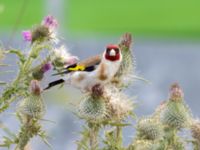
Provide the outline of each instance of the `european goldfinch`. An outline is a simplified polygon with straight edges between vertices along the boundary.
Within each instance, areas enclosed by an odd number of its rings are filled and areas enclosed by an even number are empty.
[[[102,56],[98,55],[85,60],[76,64],[70,66],[66,68],[66,71],[57,74],[69,74],[64,78],[66,79],[61,79],[53,82],[49,84],[49,86],[45,89],[47,89],[53,86],[61,83],[66,82],[72,85],[73,86],[78,88],[84,91],[90,91],[93,86],[97,84],[105,84],[109,82],[114,76],[117,72],[119,68],[122,61],[122,57],[120,48],[116,45],[108,45]]]

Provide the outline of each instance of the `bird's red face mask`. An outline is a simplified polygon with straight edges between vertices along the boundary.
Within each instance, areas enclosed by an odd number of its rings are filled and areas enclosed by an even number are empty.
[[[120,59],[120,51],[118,46],[116,45],[108,45],[106,49],[105,58],[108,60],[112,61],[116,61]]]

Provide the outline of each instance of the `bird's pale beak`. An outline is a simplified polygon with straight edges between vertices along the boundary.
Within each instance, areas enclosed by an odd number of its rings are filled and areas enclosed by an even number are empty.
[[[113,49],[111,49],[109,55],[111,56],[115,56],[116,55],[116,51]]]

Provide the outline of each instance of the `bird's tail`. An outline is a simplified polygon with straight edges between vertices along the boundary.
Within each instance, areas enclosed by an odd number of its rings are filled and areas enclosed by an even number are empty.
[[[47,90],[54,86],[64,83],[66,81],[64,79],[60,79],[49,83],[47,87],[42,90]]]

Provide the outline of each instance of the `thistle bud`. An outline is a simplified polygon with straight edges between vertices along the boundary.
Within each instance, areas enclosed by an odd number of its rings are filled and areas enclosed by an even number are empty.
[[[32,42],[31,40],[32,43],[36,41],[44,41],[45,39],[49,40],[50,38],[50,32],[48,28],[44,26],[40,25],[36,27],[35,27],[32,32]]]
[[[142,118],[144,119],[140,119],[138,123],[137,128],[138,135],[137,135],[139,139],[144,138],[142,139],[153,140],[157,140],[162,138],[163,132],[162,124],[157,121],[157,120],[150,118]]]
[[[128,50],[130,48],[132,41],[132,37],[130,33],[126,33],[121,37],[119,46],[122,47],[126,47]]]
[[[31,117],[32,118],[41,118],[43,115],[45,111],[45,106],[43,100],[41,96],[41,89],[38,81],[37,80],[33,80],[31,81],[30,90],[31,92],[29,96],[27,96],[24,100],[23,99],[19,105],[18,110],[18,111],[25,122],[26,122],[27,118]]]
[[[183,99],[184,95],[184,94],[181,88],[178,83],[174,83],[174,85],[173,83],[170,89],[170,98],[169,99],[173,101],[181,101]]]
[[[52,63],[48,62],[44,64],[43,64],[34,70],[32,74],[32,77],[37,80],[42,80],[44,76],[45,73],[51,69],[51,64]]]
[[[35,80],[32,80],[31,83],[31,88],[30,86],[32,94],[35,95],[40,95],[41,91],[40,84],[39,86],[39,81]]]
[[[168,101],[166,103],[162,111],[161,110],[160,118],[162,123],[171,127],[173,127],[179,129],[185,127],[189,125],[190,114],[189,110],[186,106],[183,101],[183,92],[178,84],[173,84],[170,89],[170,97]]]

